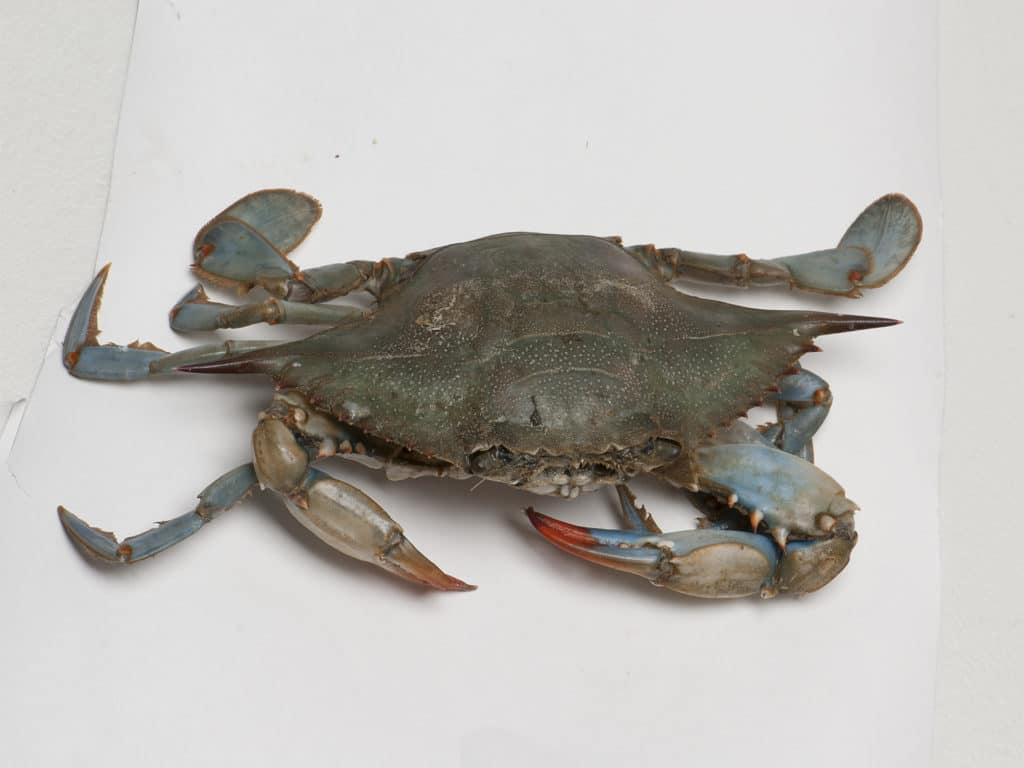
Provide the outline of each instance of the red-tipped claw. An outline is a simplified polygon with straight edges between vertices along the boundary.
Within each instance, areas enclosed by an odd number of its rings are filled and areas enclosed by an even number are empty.
[[[405,579],[444,591],[471,591],[477,587],[445,573],[413,546],[404,536],[400,535],[399,540],[378,556],[379,564],[385,569]]]
[[[771,583],[779,560],[778,551],[767,537],[744,531],[705,529],[659,534],[634,531],[619,531],[580,527],[541,514],[531,509],[526,510],[530,521],[544,537],[563,550],[594,563],[641,576],[657,585],[696,597],[737,597],[761,593],[764,586]]]

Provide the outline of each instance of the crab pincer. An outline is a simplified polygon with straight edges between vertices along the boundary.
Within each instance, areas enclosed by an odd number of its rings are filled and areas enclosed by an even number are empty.
[[[286,506],[295,518],[312,533],[334,549],[356,559],[374,564],[406,580],[444,591],[472,591],[476,587],[446,573],[418,550],[406,537],[401,526],[396,523],[377,502],[357,488],[315,469],[307,469],[299,486],[285,497]],[[271,482],[281,482],[276,477]]]
[[[780,592],[807,593],[824,586],[846,566],[856,540],[855,534],[850,538],[837,537],[821,541],[810,540],[792,541],[784,553],[768,537],[748,531],[724,530],[710,528],[659,534],[645,532],[601,529],[578,526],[546,516],[529,508],[526,513],[534,527],[547,539],[561,549],[596,564],[641,576],[652,583],[689,596],[705,598],[740,597],[755,595],[770,599]]]
[[[759,593],[770,586],[779,560],[778,553],[768,538],[748,532],[710,529],[658,534],[581,527],[555,519],[529,508],[527,514],[532,524],[544,537],[564,551],[603,566],[639,575],[652,583],[687,595],[701,597],[740,597]]]

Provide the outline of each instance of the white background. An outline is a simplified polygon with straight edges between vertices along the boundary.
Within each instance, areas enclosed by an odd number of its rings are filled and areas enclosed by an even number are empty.
[[[830,669],[812,663],[824,651],[799,632],[808,614],[833,634],[834,645],[824,650],[847,647],[841,623],[828,613],[832,604],[865,614],[847,583],[852,571],[825,594],[784,607],[780,601],[765,605],[708,606],[654,592],[554,557],[526,536],[512,505],[522,504],[517,496],[476,492],[472,506],[498,506],[508,515],[471,515],[457,511],[415,523],[399,513],[398,500],[420,500],[421,487],[395,485],[396,503],[388,504],[426,550],[455,573],[484,586],[470,607],[425,597],[354,567],[304,541],[272,503],[252,503],[250,513],[227,516],[178,551],[124,577],[98,573],[66,557],[72,571],[53,566],[70,552],[51,537],[52,519],[18,518],[20,536],[11,537],[4,582],[18,630],[5,636],[6,657],[15,663],[3,669],[5,687],[12,695],[6,723],[19,723],[17,738],[12,742],[27,755],[93,754],[96,741],[121,745],[113,757],[125,760],[144,754],[148,742],[165,756],[205,755],[228,749],[248,729],[257,729],[267,742],[255,747],[269,761],[287,737],[306,737],[288,745],[293,754],[323,749],[340,759],[367,746],[375,732],[366,719],[380,717],[382,729],[389,714],[402,730],[438,740],[418,743],[412,736],[372,743],[383,762],[406,751],[437,755],[439,764],[457,762],[450,738],[463,734],[460,750],[466,765],[503,755],[512,763],[574,746],[575,757],[594,760],[625,756],[626,745],[636,742],[640,762],[653,757],[658,741],[670,739],[689,758],[724,743],[724,759],[767,744],[775,731],[792,732],[794,722],[801,724],[801,740],[808,718],[822,717],[819,703],[800,694],[824,694],[833,709],[826,713],[845,737],[850,729],[861,735],[857,745],[842,737],[842,755],[829,758],[853,764],[922,763],[927,748],[927,703],[893,719],[887,709],[902,695],[928,702],[930,690],[908,691],[906,679],[884,677],[891,671],[875,668],[876,677],[864,682],[863,660],[830,661]],[[929,126],[927,85],[921,102],[885,80],[885,63],[904,73],[908,61],[884,45],[914,19],[925,26],[919,45],[935,38],[928,4],[909,4],[903,17],[883,19],[894,26],[873,41],[864,61],[858,35],[877,33],[883,17],[872,6],[851,19],[802,14],[799,25],[842,23],[842,29],[816,45],[802,26],[785,37],[783,28],[766,43],[760,33],[780,19],[737,17],[703,19],[710,26],[691,29],[692,38],[672,39],[665,29],[614,62],[626,69],[596,86],[584,77],[545,88],[549,58],[537,63],[538,74],[526,92],[531,99],[548,90],[572,95],[572,104],[560,105],[555,99],[541,114],[582,115],[578,126],[557,121],[541,131],[528,115],[472,114],[464,136],[452,131],[450,105],[434,103],[430,86],[445,87],[454,81],[440,76],[432,85],[429,66],[419,76],[415,44],[420,39],[432,40],[431,54],[465,72],[467,62],[492,61],[505,47],[474,47],[458,61],[440,45],[428,18],[379,29],[374,40],[371,24],[359,28],[387,52],[355,72],[363,80],[385,79],[389,65],[398,70],[403,82],[422,82],[422,93],[402,92],[414,104],[388,105],[362,92],[356,104],[374,103],[376,113],[362,116],[345,111],[346,125],[323,128],[323,145],[316,142],[318,127],[301,120],[319,99],[333,98],[332,113],[347,102],[331,83],[346,80],[313,72],[311,83],[299,79],[285,88],[268,88],[241,110],[262,129],[230,142],[217,129],[232,123],[238,91],[248,97],[268,83],[254,82],[252,71],[219,70],[239,77],[232,83],[220,84],[229,97],[219,107],[206,91],[201,110],[183,115],[149,115],[136,157],[149,157],[153,168],[138,163],[116,175],[104,251],[118,238],[117,213],[151,231],[135,259],[151,259],[143,271],[162,263],[175,265],[156,280],[168,306],[177,296],[167,285],[186,279],[179,265],[194,227],[234,196],[266,182],[265,174],[288,168],[300,184],[324,197],[329,213],[307,251],[316,243],[319,261],[336,252],[373,246],[375,255],[393,246],[387,238],[415,238],[408,248],[470,235],[465,227],[479,225],[480,231],[517,225],[549,229],[616,230],[634,238],[698,247],[787,249],[820,246],[838,236],[848,219],[880,189],[869,185],[897,184],[925,206],[928,194],[899,183],[932,161],[906,140],[905,127],[928,146],[935,128]],[[244,449],[250,409],[264,397],[257,387],[245,387],[240,401],[226,407],[222,390],[180,382],[159,385],[160,397],[146,405],[133,390],[80,385],[89,392],[66,402],[59,439],[20,455],[33,457],[19,477],[45,483],[39,517],[51,516],[50,495],[78,509],[97,523],[118,526],[119,532],[133,532],[140,522],[188,508],[189,484],[196,490],[221,468],[206,466],[214,458],[239,456]],[[1013,759],[1013,748],[995,706],[984,722],[996,738],[979,738],[969,728],[980,721],[982,708],[969,705],[987,694],[996,669],[1007,672],[992,656],[972,653],[963,644],[996,637],[1002,624],[989,596],[984,624],[971,621],[977,587],[988,582],[964,568],[972,529],[963,515],[954,518],[966,533],[946,548],[960,568],[953,590],[947,574],[945,656],[941,676],[937,759],[963,765],[967,758]],[[143,296],[137,306],[126,292],[140,236],[123,228],[103,326],[114,331],[108,338],[128,341],[127,334],[144,332],[154,340],[178,344],[158,321],[157,299]],[[591,40],[592,30],[556,24],[537,43],[535,29],[516,29],[513,17],[497,25],[523,59],[555,55],[560,46],[591,51],[582,69],[598,54],[636,39],[620,24],[614,34]],[[838,413],[828,426],[829,445],[820,449],[829,460],[842,457],[844,436],[856,435],[857,399],[847,389],[853,373],[838,352],[867,360],[887,353],[881,340],[862,347],[829,338],[827,349],[838,349],[814,361],[833,380],[840,402],[849,403],[850,427],[843,427]],[[865,96],[885,101],[883,115],[852,117],[853,125],[821,123],[837,111],[829,109],[828,95],[813,89],[834,85],[836,66],[860,66],[868,93],[857,92],[857,84],[841,82],[850,103],[865,103]],[[591,187],[607,182],[611,192],[590,188],[569,196],[566,189],[527,184],[530,170],[543,162],[523,149],[545,148],[567,167],[542,167],[545,184],[583,173]],[[365,658],[360,664],[351,663],[381,632],[398,628],[409,616],[419,631],[410,645],[399,638],[370,649],[381,655],[377,686],[360,687],[378,668]],[[233,38],[229,49],[245,63],[253,51],[288,62],[287,72],[294,75],[310,61],[283,56],[278,40]],[[344,43],[344,35],[300,18],[278,20],[276,32],[281,39],[301,28],[310,53],[317,50],[317,40]],[[180,71],[210,66],[211,51],[225,38],[212,35],[212,25],[188,28],[188,44],[199,43],[205,53],[180,64]],[[464,157],[470,153],[456,142],[490,135],[514,140],[504,151],[481,154],[476,167]],[[930,642],[909,650],[896,642],[886,655],[917,673],[930,664]],[[196,167],[199,156],[168,157],[168,148],[184,133],[187,142],[214,144],[218,155]],[[629,74],[652,71],[652,64],[681,69],[687,76],[674,92],[664,78],[651,84],[630,80]],[[279,137],[267,128],[283,101],[294,100],[300,117]],[[301,149],[339,145],[346,165],[336,171],[323,157],[302,158]],[[879,634],[869,653],[894,640],[884,610],[875,610],[869,630]],[[997,24],[981,28],[996,41],[986,40],[985,74],[999,75]],[[463,487],[438,487],[430,505],[447,503],[468,511]],[[872,141],[855,141],[865,135],[876,141],[889,137],[893,154],[909,153],[912,159],[893,162],[891,154],[867,161]],[[132,436],[119,450],[93,434],[107,434],[111,422],[128,422]],[[151,172],[163,189],[143,197],[131,193],[130,177]],[[828,463],[867,510],[865,480]],[[943,157],[977,186],[977,166],[948,150]],[[943,113],[956,138],[970,137],[961,115],[945,101]],[[453,192],[448,184],[473,181],[474,196],[463,195],[457,210],[445,210]],[[807,122],[799,93],[812,93],[822,109],[818,124]],[[164,488],[155,484],[167,472],[164,450],[186,447]],[[972,77],[951,77],[945,64],[946,81],[952,81],[960,98],[973,96]],[[672,146],[668,130],[706,139],[695,148]],[[768,193],[766,182],[783,178],[785,189],[802,189],[806,196],[796,207],[778,184]],[[855,564],[861,571],[886,565],[858,547]],[[905,275],[880,295],[878,307],[898,301]],[[612,167],[615,182],[641,182],[626,196],[597,171]],[[93,49],[86,41],[54,52],[53,62]],[[808,184],[843,159],[837,179],[822,187]],[[443,659],[462,658],[458,676],[444,676],[438,652]],[[28,515],[30,505],[14,487],[4,493],[17,503],[17,514]],[[69,397],[66,377],[51,379],[55,401]],[[907,609],[927,615],[935,587]],[[91,407],[106,413],[93,430],[81,409]],[[567,150],[579,132],[590,143],[577,157]],[[453,525],[461,526],[459,541],[472,541],[476,551],[452,546]],[[889,570],[873,578],[889,578],[905,594],[917,583],[913,577],[905,587]],[[61,451],[75,450],[68,431],[85,435],[72,462]],[[573,729],[598,735],[587,745],[573,744]],[[458,713],[456,724],[439,724],[442,705]],[[790,154],[765,152],[797,134]],[[635,698],[653,680],[660,682],[655,699]],[[393,129],[413,105],[420,107],[418,119]],[[929,545],[928,519],[911,546]],[[583,693],[587,701],[576,712],[564,697]],[[933,52],[909,58],[934,71]],[[247,139],[261,144],[247,162],[241,158]],[[111,483],[85,493],[89,480],[106,475]],[[208,189],[211,179],[243,185],[237,189]],[[956,289],[976,281],[973,272],[961,270]],[[369,473],[357,482],[383,498]],[[88,243],[87,226],[72,229],[70,237]],[[68,741],[45,736],[57,721]],[[310,729],[336,719],[340,724],[315,736]],[[173,86],[159,94],[171,110],[175,103]],[[487,69],[481,67],[479,92],[488,97]],[[391,150],[383,163],[363,146]],[[388,697],[389,711],[375,711],[374,697]],[[901,126],[902,110],[915,113],[919,122]],[[818,756],[813,745],[836,742],[811,734],[811,756]],[[850,173],[842,156],[851,154],[861,173]],[[696,121],[681,124],[672,120],[673,108]],[[977,42],[966,35],[955,38],[966,52]],[[475,631],[462,635],[452,621],[464,620]],[[585,514],[560,506],[549,510],[562,516]],[[973,31],[966,18],[944,27]],[[234,745],[235,753],[253,757],[253,746]],[[124,9],[110,3],[111,19],[124,19]],[[918,505],[929,510],[929,490],[917,495]],[[727,158],[714,147],[728,142],[735,154]],[[645,191],[655,163],[660,172],[655,185]],[[949,336],[955,353],[961,337],[954,326]],[[996,560],[987,564],[1001,574],[1011,567]],[[214,424],[216,417],[236,425],[226,432]],[[783,749],[759,761],[793,757]],[[126,462],[133,470],[127,480],[116,473]],[[601,613],[589,615],[585,606],[597,600]],[[332,210],[338,209],[339,227],[331,233]],[[492,726],[469,728],[467,724],[492,719]],[[388,656],[391,644],[402,646],[400,656]],[[502,202],[488,219],[487,202]],[[967,484],[951,488],[947,482],[947,500]],[[872,416],[882,418],[891,411],[883,405]],[[428,136],[416,147],[415,128]],[[537,727],[524,735],[517,722]],[[167,736],[193,731],[185,741]],[[35,235],[53,239],[53,227]],[[969,374],[954,395],[967,391]],[[446,194],[437,199],[433,191],[441,184]],[[518,17],[538,20],[525,8]],[[166,409],[155,420],[149,408]],[[153,510],[155,492],[165,501]],[[660,700],[668,711],[650,711]],[[52,161],[53,153],[43,153],[40,163]],[[878,700],[865,704],[865,690]],[[862,532],[872,527],[862,514]],[[56,452],[49,462],[34,458]],[[188,24],[187,6],[178,21]],[[5,170],[10,162],[5,135]],[[493,189],[496,184],[512,184],[512,189]],[[960,201],[971,199],[962,185]],[[629,125],[615,119],[627,112]],[[426,704],[431,693],[441,705]],[[573,625],[561,628],[554,616]],[[397,177],[380,180],[382,170]],[[251,566],[243,568],[248,557],[257,556]],[[739,128],[738,115],[751,124]],[[533,669],[541,680],[522,673]],[[742,656],[730,652],[741,643]],[[439,162],[462,158],[454,165]]]

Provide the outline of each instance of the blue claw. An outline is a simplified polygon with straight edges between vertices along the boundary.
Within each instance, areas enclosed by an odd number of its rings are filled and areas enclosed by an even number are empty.
[[[847,498],[841,486],[821,469],[797,456],[769,446],[746,443],[742,444],[718,444],[697,449],[694,454],[696,480],[694,490],[711,494],[748,513],[754,530],[764,520],[780,547],[785,549],[790,532],[801,538],[825,538],[838,531],[853,531],[853,513],[858,507]]]
[[[695,597],[712,598],[741,597],[757,594],[764,598],[774,597],[779,591],[799,594],[814,591],[831,581],[846,565],[856,541],[856,533],[837,535],[828,539],[792,541],[785,551],[778,549],[769,538],[750,532],[713,528],[658,534],[635,531],[617,531],[576,526],[536,512],[531,508],[526,511],[530,521],[543,536],[564,551],[603,566],[641,576],[656,585]]]
[[[742,531],[707,529],[660,534],[632,531],[619,531],[580,527],[557,520],[529,509],[527,513],[532,524],[547,539],[563,550],[600,565],[638,575],[657,585],[696,597],[740,597],[754,594],[773,595],[773,577],[779,562],[779,552],[767,537]]]

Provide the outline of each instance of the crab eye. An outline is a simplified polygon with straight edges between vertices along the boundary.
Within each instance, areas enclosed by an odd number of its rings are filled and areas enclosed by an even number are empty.
[[[676,442],[660,438],[649,441],[644,452],[653,458],[666,462],[672,461],[678,457],[681,451],[681,446]]]

